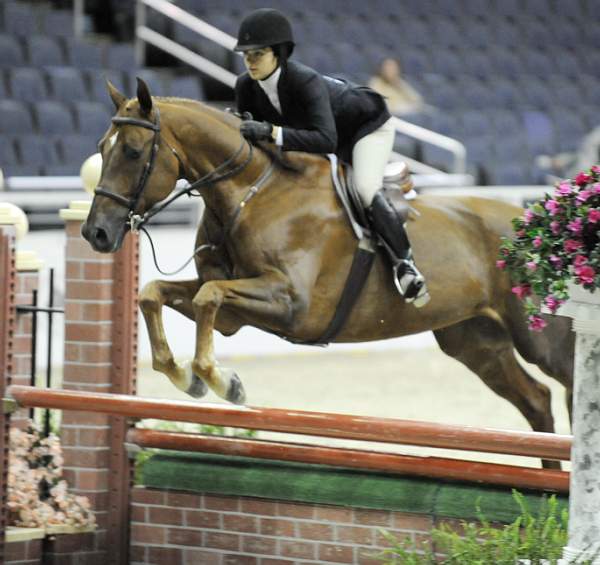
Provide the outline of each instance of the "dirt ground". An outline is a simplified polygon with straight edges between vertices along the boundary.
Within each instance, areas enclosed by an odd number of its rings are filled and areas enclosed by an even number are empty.
[[[244,382],[249,405],[398,418],[513,430],[530,430],[527,422],[514,407],[491,391],[468,369],[433,347],[410,350],[306,353],[285,356],[235,357],[220,360],[221,365],[234,368]],[[411,454],[425,454],[539,467],[539,460],[528,458],[380,444],[267,433],[263,432],[258,437],[359,447]],[[173,387],[166,377],[147,368],[141,368],[137,392],[141,395],[167,398],[190,399]],[[535,366],[527,366],[530,373],[550,387],[553,394],[553,410],[557,433],[570,433],[563,386],[544,376]],[[210,391],[200,402],[223,402]]]

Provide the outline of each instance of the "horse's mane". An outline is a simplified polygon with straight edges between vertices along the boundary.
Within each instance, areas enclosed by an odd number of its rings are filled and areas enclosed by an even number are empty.
[[[241,119],[233,113],[214,108],[203,102],[191,99],[175,97],[163,97],[155,96],[154,98],[160,102],[195,108],[206,112],[219,121],[236,130],[239,130]],[[287,171],[298,173],[302,173],[305,167],[301,159],[290,159],[284,152],[276,150],[269,144],[260,142],[256,145],[273,160],[278,166]]]

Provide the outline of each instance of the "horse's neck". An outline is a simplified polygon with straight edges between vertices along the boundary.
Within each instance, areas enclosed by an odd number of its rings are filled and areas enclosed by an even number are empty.
[[[186,171],[187,180],[191,183],[215,171],[239,152],[233,163],[222,171],[224,173],[244,163],[249,155],[249,144],[244,144],[239,132],[215,112],[201,106],[195,107],[178,107],[179,112],[173,113],[174,118],[170,120],[172,133],[177,143]],[[268,158],[260,151],[254,150],[252,158],[244,168],[230,179],[206,186],[200,190],[207,206],[220,218],[227,216],[234,212],[242,198],[244,193],[260,175],[268,164]]]

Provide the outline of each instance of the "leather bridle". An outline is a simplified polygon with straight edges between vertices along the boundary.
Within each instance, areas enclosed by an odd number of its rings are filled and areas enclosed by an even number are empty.
[[[154,132],[150,154],[148,159],[143,168],[136,187],[131,197],[126,197],[99,187],[94,190],[94,194],[109,198],[128,209],[128,224],[131,230],[135,232],[152,217],[183,195],[189,195],[195,190],[203,186],[216,183],[232,177],[243,171],[253,158],[253,147],[244,137],[238,150],[230,157],[210,172],[165,200],[157,204],[142,215],[136,213],[137,206],[153,170],[160,143],[160,111],[155,105],[154,110],[155,118],[154,122],[142,119],[117,116],[112,118],[112,123],[116,125],[130,125],[145,128]],[[247,158],[241,163],[232,167],[247,145],[249,149]],[[175,150],[167,142],[163,140],[167,146],[178,160],[182,168],[184,168],[183,161]],[[268,171],[269,175],[272,167]]]

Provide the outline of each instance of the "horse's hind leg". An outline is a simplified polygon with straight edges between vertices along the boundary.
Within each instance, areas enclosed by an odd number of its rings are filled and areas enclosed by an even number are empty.
[[[523,414],[534,431],[554,433],[554,423],[551,410],[551,394],[548,387],[532,378],[520,365],[515,356],[513,341],[507,331],[497,322],[489,318],[479,317],[433,332],[442,350],[447,354],[463,363],[480,377],[484,383],[496,393],[510,402]],[[549,468],[560,468],[560,463],[555,461],[543,461],[543,466]]]
[[[191,364],[182,367],[176,363],[165,334],[162,315],[162,308],[166,305],[181,313],[190,319],[194,318],[192,300],[200,285],[198,279],[184,281],[153,281],[147,284],[140,293],[140,307],[143,313],[149,336],[151,345],[153,369],[165,374],[177,388],[197,398],[206,394],[208,387],[199,377],[193,374]]]

